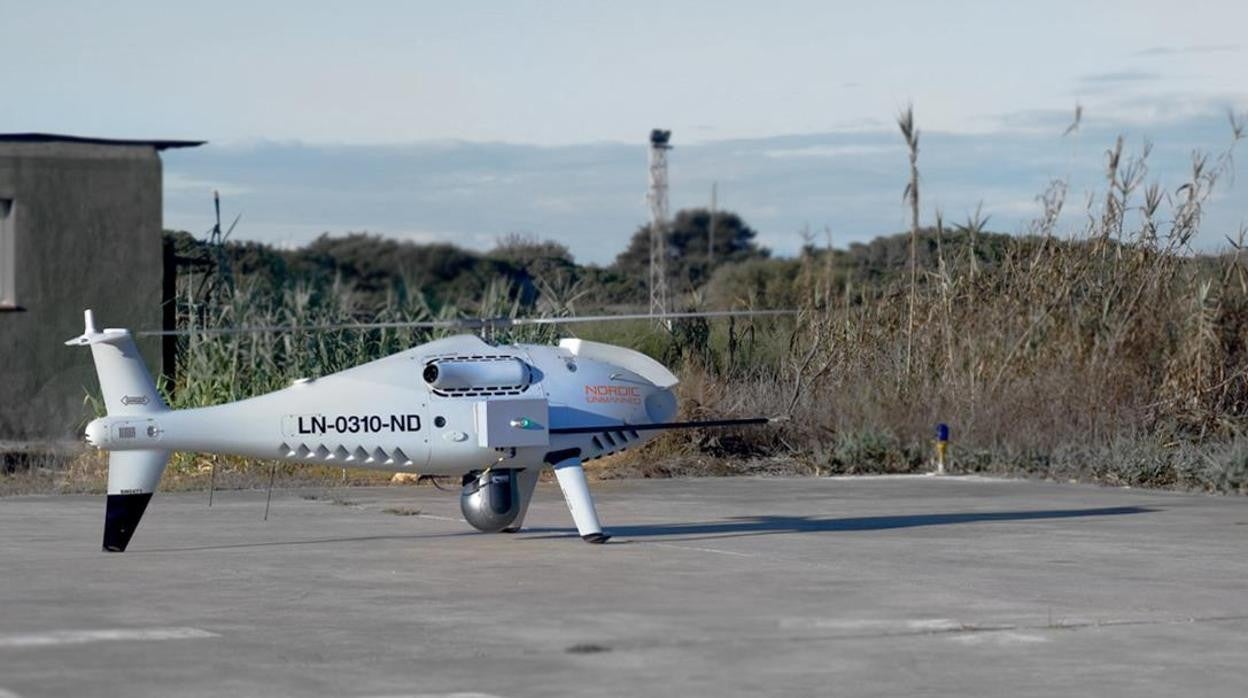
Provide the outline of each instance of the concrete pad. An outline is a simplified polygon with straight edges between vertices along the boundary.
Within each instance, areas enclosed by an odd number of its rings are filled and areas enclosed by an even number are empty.
[[[594,483],[600,515],[614,539],[604,547],[581,543],[556,487],[541,484],[524,534],[477,534],[459,520],[457,493],[405,488],[278,491],[269,522],[263,522],[264,492],[219,492],[210,510],[204,494],[157,494],[127,554],[100,553],[103,497],[19,497],[0,502],[0,696],[95,695],[595,696],[618,695],[960,695],[1243,696],[1248,688],[1248,499],[972,478],[895,477],[854,479],[709,479]]]

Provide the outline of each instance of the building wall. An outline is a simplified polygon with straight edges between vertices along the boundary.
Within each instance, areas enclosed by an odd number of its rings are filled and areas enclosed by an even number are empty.
[[[153,147],[54,143],[0,143],[0,198],[12,199],[16,262],[16,301],[20,310],[0,310],[0,446],[73,440],[92,412],[83,404],[86,392],[100,394],[89,350],[62,344],[83,331],[83,309],[94,309],[98,327],[159,328],[162,320],[161,161]],[[159,340],[143,339],[139,346],[154,376],[161,372]]]

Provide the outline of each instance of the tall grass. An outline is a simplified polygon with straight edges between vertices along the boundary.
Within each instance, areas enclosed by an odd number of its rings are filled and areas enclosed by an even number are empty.
[[[981,269],[974,244],[982,222],[977,213],[951,237],[940,215],[923,235],[915,219],[910,242],[934,248],[938,262],[920,276],[875,286],[847,281],[841,295],[820,293],[823,266],[816,253],[805,256],[801,278],[810,280],[790,351],[778,367],[759,367],[725,376],[691,365],[684,375],[689,396],[706,396],[708,381],[717,385],[715,407],[786,415],[779,429],[742,435],[744,452],[786,454],[815,472],[896,471],[926,468],[929,432],[938,421],[953,424],[958,465],[964,470],[1020,470],[1058,477],[1082,477],[1122,483],[1244,491],[1245,418],[1248,414],[1248,279],[1241,256],[1243,230],[1232,240],[1233,254],[1199,257],[1191,249],[1211,193],[1231,171],[1233,146],[1244,135],[1240,120],[1232,118],[1231,147],[1216,156],[1194,153],[1187,180],[1167,188],[1147,182],[1149,146],[1130,154],[1120,138],[1105,152],[1105,191],[1082,212],[1083,226],[1059,238],[1067,181],[1054,182],[1040,198],[1043,210],[1028,234],[1012,240],[995,266]],[[900,128],[911,152],[910,187],[917,183],[915,127],[907,113]],[[908,187],[906,200],[913,208],[917,199]]]

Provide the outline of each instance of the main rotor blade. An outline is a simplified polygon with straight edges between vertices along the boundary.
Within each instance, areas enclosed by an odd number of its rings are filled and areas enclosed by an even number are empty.
[[[171,336],[288,333],[303,331],[335,331],[361,329],[422,328],[430,329],[464,327],[467,323],[457,320],[446,321],[422,321],[334,324],[299,326],[262,326],[188,329],[178,330],[142,330],[135,333],[139,336]]]
[[[795,315],[800,311],[789,309],[779,309],[777,310],[738,310],[716,311],[684,312],[653,314],[642,313],[634,314],[556,317],[522,318],[509,319],[508,324],[516,326],[533,325],[550,325],[618,321],[683,319],[756,316],[772,316]]]
[[[646,314],[642,313],[614,315],[518,318],[469,318],[429,321],[407,321],[296,326],[265,326],[168,330],[145,330],[135,333],[140,336],[172,336],[283,333],[302,331],[330,331],[415,328],[432,329],[449,329],[453,328],[476,329],[484,328],[501,329],[524,326],[569,324],[598,322],[760,316],[773,316],[796,315],[800,311],[788,309],[776,310],[739,310]]]
[[[605,425],[589,426],[553,427],[548,430],[550,434],[573,434],[596,433],[620,431],[637,431],[704,428],[759,425],[775,421],[771,418],[759,417],[752,418],[655,423]]]

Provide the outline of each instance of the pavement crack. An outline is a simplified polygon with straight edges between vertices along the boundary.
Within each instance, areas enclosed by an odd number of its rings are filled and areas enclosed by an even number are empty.
[[[1098,628],[1104,628],[1248,621],[1248,615],[1222,615],[1218,616],[1190,616],[1148,619],[1115,619],[1031,624],[1021,623],[986,624],[960,623],[946,627],[919,628],[907,630],[884,631],[873,633],[853,633],[817,636],[805,638],[789,638],[795,641],[832,639],[871,639],[951,635],[981,633],[1058,630],[1071,631]]]
[[[948,625],[938,625],[905,629],[779,637],[744,636],[740,634],[730,639],[694,639],[632,643],[627,648],[616,645],[618,650],[652,650],[658,648],[688,647],[711,645],[737,645],[752,646],[761,641],[800,644],[825,642],[932,637],[960,637],[1028,632],[1061,631],[1075,631],[1087,629],[1234,622],[1248,621],[1248,614],[1242,615],[1188,616],[1148,619],[1116,619],[1053,623],[960,623],[952,620]],[[899,623],[913,623],[916,621],[895,621]]]

